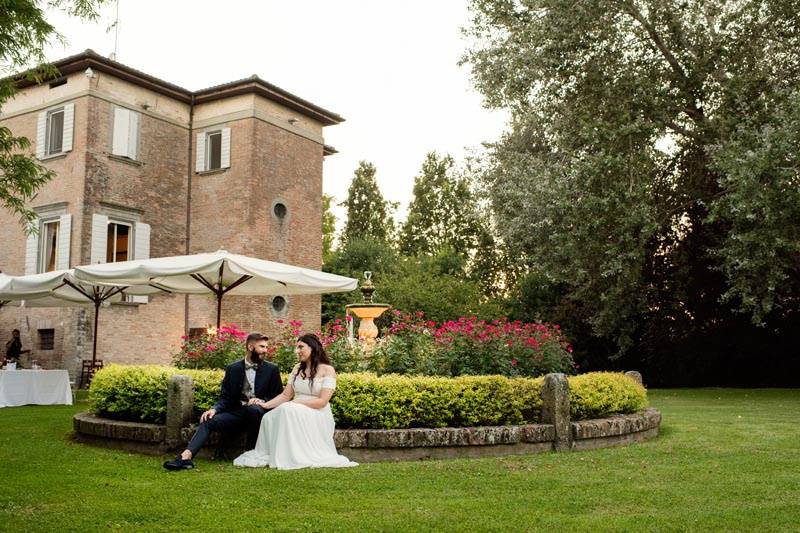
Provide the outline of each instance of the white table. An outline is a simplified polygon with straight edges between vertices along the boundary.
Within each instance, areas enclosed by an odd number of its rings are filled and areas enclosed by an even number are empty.
[[[35,404],[36,405],[52,405],[57,404],[72,405],[72,393],[69,381],[69,373],[65,370],[8,370],[0,372],[0,408],[5,407]]]

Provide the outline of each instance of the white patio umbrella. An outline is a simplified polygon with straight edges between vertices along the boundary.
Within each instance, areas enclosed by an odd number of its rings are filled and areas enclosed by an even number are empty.
[[[304,268],[231,253],[223,250],[217,252],[81,266],[74,268],[76,278],[89,282],[129,287],[129,291],[145,286],[170,292],[186,294],[214,294],[217,302],[217,328],[220,324],[222,300],[225,294],[254,296],[277,295],[301,295],[352,291],[357,285],[356,279]]]
[[[58,270],[44,273],[19,276],[0,275],[0,302],[21,302],[24,307],[64,307],[93,305],[95,309],[92,362],[94,367],[96,359],[97,337],[99,308],[103,303],[122,300],[126,293],[140,294],[154,294],[161,290],[150,286],[131,287],[108,284],[94,284],[75,278],[73,270]]]

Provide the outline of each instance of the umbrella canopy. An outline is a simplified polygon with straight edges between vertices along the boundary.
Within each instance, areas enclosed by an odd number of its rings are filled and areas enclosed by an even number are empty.
[[[81,266],[75,268],[75,277],[96,284],[106,284],[128,286],[127,293],[146,287],[161,289],[167,292],[187,294],[215,294],[217,301],[217,326],[219,326],[222,299],[225,294],[257,296],[318,294],[332,292],[345,292],[355,289],[357,285],[356,279],[290,265],[230,253],[222,249],[217,252]]]
[[[96,362],[97,329],[99,308],[103,303],[122,300],[128,287],[108,284],[98,285],[75,278],[73,270],[59,270],[44,273],[21,276],[9,276],[0,274],[0,302],[22,302],[25,307],[63,307],[95,305],[93,352],[92,362]],[[160,292],[160,289],[148,286],[135,287],[131,292],[138,294],[150,294]]]

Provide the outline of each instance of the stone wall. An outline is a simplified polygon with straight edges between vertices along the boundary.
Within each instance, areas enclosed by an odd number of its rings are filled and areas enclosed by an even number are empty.
[[[358,429],[337,429],[333,437],[339,452],[354,461],[363,462],[516,455],[552,451],[586,450],[634,443],[657,437],[662,415],[653,408],[629,415],[615,415],[607,418],[569,422],[568,382],[563,374],[548,374],[541,394],[543,402],[542,423],[516,426],[380,430]],[[182,449],[193,434],[194,426],[186,426],[193,414],[191,379],[186,376],[172,376],[168,393],[167,422],[165,426],[106,420],[84,412],[75,416],[74,425],[77,439],[84,442],[147,453],[162,454],[169,450]],[[221,444],[217,435],[203,450],[201,456],[208,456],[213,449]],[[242,451],[245,439],[241,436],[233,444],[229,457]]]

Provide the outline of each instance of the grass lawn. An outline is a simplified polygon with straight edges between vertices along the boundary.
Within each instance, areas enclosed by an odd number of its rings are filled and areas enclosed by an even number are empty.
[[[176,531],[209,530],[247,531],[260,530],[312,531],[399,530],[684,530],[775,531],[800,531],[800,390],[649,390],[651,405],[663,411],[662,432],[657,439],[638,445],[594,451],[502,458],[371,464],[351,469],[284,471],[237,469],[229,463],[200,461],[194,471],[165,472],[160,459],[75,444],[69,440],[72,414],[87,408],[84,402],[75,406],[0,408],[0,530],[167,530]]]

